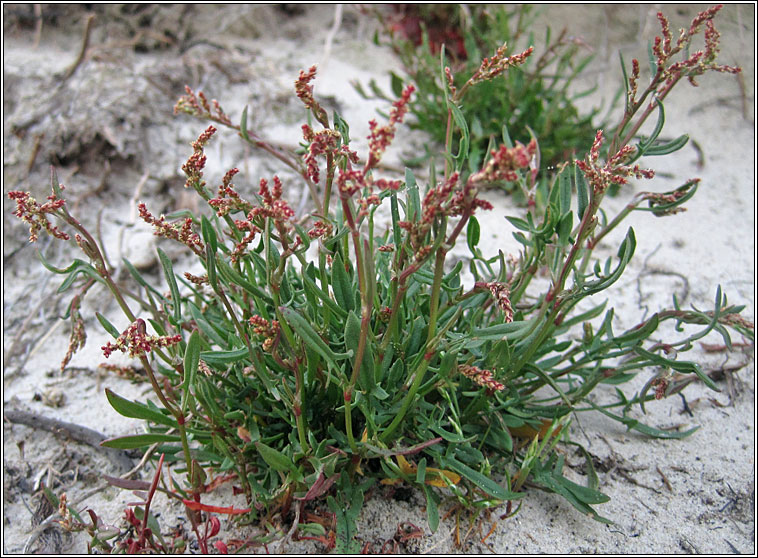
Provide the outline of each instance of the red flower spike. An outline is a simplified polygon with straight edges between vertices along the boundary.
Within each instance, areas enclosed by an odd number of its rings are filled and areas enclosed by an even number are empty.
[[[326,222],[320,220],[315,222],[312,229],[308,231],[308,235],[310,239],[321,238],[326,238],[331,237],[333,228],[332,225]]]
[[[181,342],[181,335],[167,336],[147,336],[145,330],[145,323],[142,319],[138,319],[127,328],[117,339],[115,344],[108,342],[102,349],[106,359],[115,351],[120,351],[126,353],[132,358],[143,356],[148,354],[157,348],[167,347]]]
[[[307,72],[301,70],[298,78],[295,83],[295,88],[296,94],[308,109],[312,111],[316,119],[320,123],[326,128],[328,128],[328,117],[325,111],[315,99],[313,93],[313,86],[309,84],[316,77],[316,65],[310,67]]]
[[[475,285],[478,288],[485,288],[489,290],[492,295],[497,301],[498,306],[503,312],[505,316],[505,322],[509,323],[513,321],[513,309],[510,300],[510,291],[506,283],[498,282],[480,282]]]
[[[411,96],[415,89],[414,85],[408,85],[403,92],[400,99],[394,102],[391,110],[388,124],[380,127],[374,119],[369,122],[370,134],[367,139],[369,143],[369,156],[364,169],[364,173],[378,164],[383,154],[394,138],[396,126],[402,122],[409,109],[408,105]]]
[[[528,168],[537,151],[537,143],[533,138],[529,144],[525,146],[518,142],[512,149],[502,145],[496,150],[491,151],[491,156],[483,169],[472,176],[470,180],[474,185],[481,182],[488,183],[500,181],[516,181],[519,177],[518,170]]]
[[[196,255],[203,255],[205,250],[204,244],[197,233],[192,232],[192,219],[188,218],[183,220],[172,223],[167,223],[163,214],[157,219],[148,211],[144,203],[138,203],[139,216],[147,223],[153,226],[155,230],[153,235],[171,239],[182,243],[193,251]]]
[[[506,56],[507,46],[505,44],[499,48],[491,58],[484,58],[479,68],[469,80],[466,85],[473,85],[482,81],[490,80],[498,76],[511,67],[523,64],[532,53],[535,48],[531,47],[521,53],[509,57]]]
[[[308,176],[314,183],[318,183],[320,178],[319,173],[319,169],[316,157],[324,155],[328,153],[334,153],[337,149],[337,144],[341,134],[328,128],[315,134],[307,125],[303,125],[304,137],[310,144],[308,151],[304,156],[304,160]]]
[[[459,372],[481,386],[492,392],[497,391],[501,391],[506,388],[503,384],[495,380],[492,371],[488,370],[483,370],[475,366],[467,365],[459,365],[458,370]]]
[[[56,195],[52,194],[47,197],[48,201],[41,205],[27,192],[15,191],[10,191],[7,196],[16,202],[16,208],[12,213],[30,226],[30,234],[29,238],[30,242],[37,242],[39,231],[43,229],[50,235],[61,240],[69,240],[69,235],[61,231],[49,222],[47,215],[54,213],[65,205],[65,201],[61,199],[57,199]]]
[[[313,87],[309,83],[315,78],[316,72],[316,66],[312,65],[307,72],[301,70],[298,78],[295,83],[295,88],[296,94],[305,105],[306,107],[310,109],[317,105],[317,104],[313,96]]]
[[[271,350],[280,332],[280,323],[276,320],[269,321],[258,315],[254,315],[247,320],[253,327],[253,332],[258,335],[264,338],[263,345],[262,343],[263,349],[267,352]]]
[[[634,152],[634,147],[626,146],[610,157],[602,167],[598,164],[599,151],[603,141],[603,130],[598,130],[594,143],[585,161],[576,160],[576,164],[584,173],[595,194],[603,194],[611,184],[628,184],[627,177],[631,176],[650,179],[655,175],[653,170],[640,168],[639,165],[632,166],[624,166],[623,161]]]

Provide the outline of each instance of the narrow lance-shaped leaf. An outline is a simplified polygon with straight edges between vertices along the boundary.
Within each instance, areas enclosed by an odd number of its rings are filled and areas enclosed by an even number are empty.
[[[181,300],[177,283],[176,282],[173,270],[173,266],[169,257],[160,248],[156,248],[163,267],[164,273],[170,289],[172,300],[174,324],[178,324],[181,319]]]
[[[591,400],[586,402],[594,409],[609,417],[623,424],[629,429],[638,431],[652,437],[664,439],[679,439],[687,437],[700,428],[698,426],[682,432],[670,430],[663,430],[651,427],[629,417],[624,417],[616,415],[605,409],[596,405]]]
[[[120,332],[101,314],[97,311],[95,314],[98,320],[105,330],[110,334],[116,339],[120,336]]]
[[[197,330],[192,332],[185,351],[183,365],[185,377],[182,389],[182,411],[186,412],[189,404],[191,392],[194,388],[196,375],[200,359],[201,339]]]
[[[658,119],[655,127],[648,139],[643,142],[638,143],[638,155],[646,154],[647,150],[659,136],[663,128],[665,121],[665,113],[663,103],[657,98],[655,98],[659,111]]]
[[[577,191],[577,201],[578,205],[577,214],[578,219],[583,219],[585,211],[589,203],[589,186],[582,170],[577,166],[573,164],[574,172],[574,179]]]
[[[344,354],[336,353],[329,348],[320,336],[315,331],[307,320],[300,315],[296,310],[288,307],[280,307],[280,311],[287,323],[291,326],[304,342],[317,352],[336,370],[341,370],[335,361],[352,356],[353,352],[349,351]]]
[[[622,52],[619,50],[620,63],[622,71],[622,75],[624,86],[625,109],[625,113],[628,113],[630,108],[630,100],[629,96],[630,88],[627,70],[625,64]]]
[[[415,176],[409,167],[405,169],[405,178],[407,193],[407,198],[408,206],[406,220],[413,221],[420,216],[421,205],[418,186],[416,182]]]
[[[352,287],[352,282],[348,276],[342,259],[339,252],[335,255],[332,267],[332,286],[335,298],[340,307],[349,312],[354,309],[354,290]]]
[[[567,166],[560,174],[558,178],[558,183],[560,203],[560,215],[563,216],[570,211],[572,194],[571,174],[569,167]]]
[[[242,136],[247,142],[252,143],[252,142],[248,134],[247,127],[247,122],[248,106],[246,105],[242,113],[240,127],[240,132]]]
[[[422,488],[424,492],[427,505],[427,509],[426,513],[427,517],[427,521],[430,529],[433,533],[438,529],[439,523],[438,498],[434,492],[429,486],[423,485]]]
[[[347,313],[343,307],[333,301],[328,294],[318,287],[312,279],[304,274],[303,279],[304,287],[307,293],[315,295],[323,304],[323,305],[336,314],[340,319],[344,319],[347,315]]]
[[[292,472],[296,470],[296,467],[290,458],[281,452],[261,442],[256,442],[255,445],[264,461],[270,466],[277,471],[284,472]]]
[[[106,396],[113,409],[123,416],[130,418],[135,418],[160,424],[171,427],[176,427],[177,424],[175,419],[143,404],[128,400],[118,395],[108,388],[105,389]]]
[[[200,353],[200,358],[208,364],[230,364],[244,359],[249,356],[248,348],[243,348],[227,351],[209,351]]]
[[[667,155],[683,148],[689,142],[689,135],[684,134],[670,141],[658,144],[652,145],[645,150],[645,156],[656,156]]]
[[[146,434],[127,436],[112,438],[103,441],[100,445],[106,447],[118,449],[134,449],[151,446],[156,443],[173,443],[181,441],[181,437],[177,435],[161,434]]]
[[[476,471],[470,467],[452,458],[446,457],[441,458],[441,465],[446,468],[456,472],[474,484],[486,493],[501,500],[513,500],[523,497],[524,493],[514,493],[507,490],[488,477]]]
[[[470,252],[474,255],[478,254],[477,244],[478,245],[480,238],[480,226],[478,221],[475,216],[471,216],[468,223],[467,228],[467,242]]]

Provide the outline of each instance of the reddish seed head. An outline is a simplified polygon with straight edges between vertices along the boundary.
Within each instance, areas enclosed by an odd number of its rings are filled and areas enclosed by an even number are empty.
[[[167,336],[147,336],[145,329],[145,324],[143,320],[139,319],[127,328],[118,338],[115,343],[108,342],[102,349],[106,359],[116,350],[126,353],[132,358],[143,356],[148,354],[157,348],[167,347],[181,342],[181,335]]]
[[[479,68],[469,80],[468,85],[472,85],[485,80],[491,80],[504,72],[511,67],[523,64],[532,53],[534,49],[531,47],[521,53],[506,57],[507,45],[505,45],[499,47],[496,53],[490,58],[484,58]]]
[[[48,201],[40,206],[28,192],[14,191],[8,192],[8,197],[16,202],[16,208],[12,213],[30,226],[30,242],[35,242],[38,238],[39,231],[43,229],[51,236],[64,240],[69,240],[69,235],[61,231],[50,223],[46,215],[54,213],[65,205],[65,201],[56,197],[55,194],[48,196]]]
[[[307,72],[302,70],[301,70],[298,78],[295,83],[296,94],[306,106],[308,108],[312,108],[316,103],[313,97],[313,86],[309,85],[316,75],[316,66],[312,65]]]
[[[483,370],[475,366],[467,365],[461,365],[457,368],[459,372],[481,386],[487,388],[488,392],[501,391],[506,387],[501,383],[495,380],[492,371],[488,370]]]

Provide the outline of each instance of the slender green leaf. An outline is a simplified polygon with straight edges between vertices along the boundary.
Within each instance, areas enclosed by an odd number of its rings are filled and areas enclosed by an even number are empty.
[[[332,287],[337,304],[348,312],[354,310],[354,292],[352,280],[348,275],[339,252],[335,255],[332,267]]]
[[[341,115],[335,110],[333,118],[335,129],[340,133],[343,146],[344,145],[348,145],[350,142],[349,127],[348,123],[341,117]]]
[[[489,495],[504,501],[518,499],[523,497],[524,493],[515,493],[507,490],[489,478],[451,457],[443,456],[441,459],[441,464],[443,468],[451,470],[461,475]]]
[[[673,430],[663,430],[651,427],[629,417],[624,417],[616,415],[605,409],[596,405],[591,400],[585,401],[594,409],[598,411],[612,419],[621,423],[631,430],[635,430],[642,433],[655,438],[666,439],[681,439],[690,435],[699,429],[699,425],[691,429],[681,432]]]
[[[181,299],[173,270],[173,266],[169,257],[160,248],[156,248],[164,270],[164,274],[168,283],[171,294],[173,310],[174,323],[177,324],[181,322]]]
[[[693,362],[672,360],[650,352],[640,347],[635,347],[634,351],[638,354],[645,357],[653,364],[669,368],[681,373],[694,373],[711,389],[715,391],[721,391],[711,378],[705,373],[699,365]]]
[[[200,359],[201,339],[198,331],[193,331],[187,344],[183,361],[184,375],[184,383],[182,387],[182,411],[186,412],[190,400],[191,390],[194,390],[196,375]]]
[[[625,113],[628,113],[630,108],[630,100],[629,96],[630,88],[629,79],[622,52],[619,50],[620,63],[622,71],[622,77],[624,85]]]
[[[191,316],[201,331],[212,341],[221,347],[228,347],[228,341],[210,324],[197,306],[190,301],[188,305],[190,309]]]
[[[411,222],[419,218],[421,210],[421,205],[418,186],[414,175],[410,168],[405,168],[405,177],[407,196],[407,211],[409,212],[406,216],[406,220],[411,221]]]
[[[448,107],[452,114],[454,120],[461,132],[461,136],[458,153],[457,153],[455,158],[458,162],[458,167],[460,167],[468,155],[470,143],[470,134],[468,126],[464,116],[459,107],[452,102],[448,102]]]
[[[336,370],[341,370],[336,361],[345,358],[350,358],[354,352],[350,351],[344,354],[335,353],[314,330],[311,325],[300,313],[293,309],[288,307],[280,307],[279,309],[286,322],[291,326],[304,342],[308,346],[322,356],[329,365]]]
[[[607,303],[607,300],[602,303],[589,310],[571,318],[564,321],[562,325],[567,328],[579,323],[586,322],[584,321],[590,320],[600,315],[604,309]]]
[[[155,434],[146,434],[125,436],[107,439],[100,443],[100,446],[118,449],[135,449],[150,446],[156,443],[172,443],[181,442],[181,437],[177,435],[161,434],[153,433]]]
[[[105,389],[106,396],[113,409],[123,416],[130,418],[135,418],[160,424],[171,427],[176,427],[177,424],[175,419],[143,404],[128,400],[116,394],[108,388]]]
[[[560,215],[563,216],[567,214],[571,209],[572,190],[571,171],[568,166],[559,174],[558,183],[560,202]]]
[[[479,242],[480,238],[480,226],[478,220],[473,215],[469,220],[467,227],[467,243],[470,250],[472,254],[478,254],[477,246]]]
[[[472,330],[469,338],[472,340],[483,340],[483,341],[507,339],[513,341],[521,338],[521,336],[533,326],[532,321],[520,321],[518,322],[509,322]]]
[[[577,218],[581,220],[584,216],[586,209],[589,204],[589,185],[586,180],[584,173],[578,166],[573,165],[574,171],[575,183],[577,191],[578,208],[577,213]]]
[[[243,360],[250,355],[247,348],[241,348],[236,350],[224,351],[208,351],[200,353],[200,359],[209,364],[231,364]]]
[[[207,217],[203,216],[201,218],[201,231],[203,239],[206,243],[211,245],[212,250],[214,253],[217,251],[219,246],[216,232],[210,220]]]
[[[292,472],[296,471],[296,467],[292,460],[285,454],[259,441],[255,443],[255,445],[264,461],[276,471],[285,472]]]
[[[273,300],[270,296],[248,280],[222,259],[218,259],[216,262],[216,269],[223,279],[232,284],[240,286],[246,291],[259,299],[266,304],[273,304]]]
[[[249,136],[247,129],[247,124],[248,106],[246,105],[243,110],[241,118],[240,127],[240,132],[243,138],[246,142],[253,143]]]
[[[110,334],[116,339],[120,336],[120,332],[101,314],[97,311],[95,314],[98,320],[105,330]]]
[[[426,514],[429,527],[432,533],[437,531],[439,524],[439,513],[438,509],[439,499],[430,486],[424,485],[422,487],[426,500]]]
[[[303,278],[304,287],[307,292],[318,297],[318,299],[341,319],[343,319],[347,316],[347,312],[338,304],[331,299],[328,294],[321,290],[311,278],[306,275]]]
[[[641,154],[646,154],[648,149],[657,139],[663,128],[665,120],[665,113],[663,103],[657,98],[655,98],[659,112],[658,119],[655,127],[650,136],[644,142],[638,143],[638,149]]]
[[[656,156],[667,155],[683,148],[689,142],[689,135],[684,134],[675,139],[667,142],[652,145],[647,148],[644,153],[645,156]]]
[[[216,266],[215,253],[210,242],[206,243],[206,258],[205,262],[208,279],[210,285],[216,292],[218,289],[218,280]]]

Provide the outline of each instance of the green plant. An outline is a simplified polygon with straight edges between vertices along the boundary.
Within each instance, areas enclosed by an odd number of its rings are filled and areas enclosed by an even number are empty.
[[[431,178],[424,193],[410,169],[401,180],[378,177],[377,167],[409,110],[414,87],[407,86],[393,105],[386,125],[371,121],[366,156],[353,152],[348,125],[338,114],[328,115],[312,94],[316,68],[301,72],[294,88],[316,125],[303,125],[303,150],[296,155],[276,150],[247,127],[246,110],[236,126],[217,104],[188,89],[175,110],[223,125],[297,171],[312,193],[315,211],[297,221],[278,178],[262,179],[253,200],[243,199],[232,183],[238,169],[229,170],[214,191],[204,182],[205,147],[218,130],[210,125],[192,145],[194,151],[183,168],[187,182],[212,210],[198,217],[188,212],[155,218],[142,203],[139,214],[162,236],[184,245],[206,270],[202,275],[177,275],[170,257],[157,250],[170,293],[158,291],[126,260],[135,285],[126,291],[114,281],[97,242],[68,210],[54,170],[51,178],[52,194],[42,206],[25,192],[11,192],[17,216],[30,224],[32,241],[41,229],[66,241],[70,237],[47,219],[53,215],[75,231],[75,241],[87,257],[61,270],[43,261],[49,270],[66,276],[61,291],[83,283],[69,310],[73,320],[72,349],[84,342],[78,304],[95,281],[108,287],[131,325],[121,332],[100,313],[96,318],[115,340],[102,347],[106,356],[118,350],[140,360],[157,401],[133,402],[107,390],[108,401],[118,413],[145,421],[147,433],[105,441],[107,447],[157,450],[185,479],[163,490],[182,499],[197,537],[207,543],[200,512],[230,513],[267,523],[277,512],[284,516],[325,497],[337,517],[336,543],[341,550],[356,551],[355,521],[365,493],[378,479],[383,486],[406,482],[424,491],[430,528],[439,525],[440,488],[465,507],[479,509],[521,499],[527,486],[558,493],[579,510],[605,522],[592,506],[606,502],[587,451],[569,437],[572,415],[595,410],[642,434],[677,439],[693,433],[657,429],[627,415],[631,407],[678,392],[696,377],[715,390],[716,386],[697,364],[676,358],[713,330],[731,346],[730,329],[753,340],[753,327],[717,288],[713,310],[682,309],[677,302],[620,334],[613,329],[614,311],[602,305],[578,306],[617,281],[635,252],[635,235],[630,227],[615,257],[600,262],[593,256],[596,245],[634,209],[672,215],[697,191],[696,179],[671,192],[638,194],[617,218],[606,219],[600,205],[609,186],[655,174],[633,163],[642,156],[666,155],[682,147],[688,138],[659,141],[664,122],[663,99],[682,78],[693,79],[708,70],[736,73],[739,69],[715,64],[719,36],[711,22],[719,7],[701,12],[676,41],[661,14],[662,35],[651,45],[651,82],[643,89],[638,61],[625,76],[626,104],[604,159],[600,154],[605,135],[599,130],[585,159],[565,162],[552,182],[539,175],[537,137],[524,144],[507,140],[470,173],[471,125],[458,105],[484,83],[525,62],[532,50],[508,57],[502,48],[460,84],[442,58],[440,77],[445,84],[446,130],[444,176]],[[477,196],[482,187],[497,182],[513,182],[531,200],[522,216],[509,218],[523,247],[518,257],[486,256],[479,249],[480,229],[475,213],[492,207]],[[215,508],[200,502],[213,485],[208,470],[228,475],[246,498],[250,508]],[[559,444],[575,446],[586,455],[587,486],[566,479]],[[468,244],[473,285],[464,283],[462,260],[451,266],[447,255],[459,241]],[[659,370],[639,393],[627,394],[618,387],[649,366]],[[587,396],[600,384],[616,386],[617,402],[595,405]],[[664,321],[674,323],[680,338],[662,344],[652,337]],[[658,121],[649,137],[639,137],[640,126],[657,110]],[[704,26],[705,48],[687,55],[687,47]],[[531,281],[543,271],[551,283],[542,290]],[[389,204],[387,228],[376,210]],[[565,335],[574,328],[584,328],[580,340]],[[323,527],[307,524],[306,532],[323,535]],[[329,494],[336,482],[341,489],[336,499]]]
[[[582,116],[575,105],[575,101],[593,91],[575,93],[571,90],[576,78],[592,60],[592,55],[579,57],[583,43],[567,36],[566,28],[555,37],[548,26],[544,39],[544,47],[517,67],[495,79],[478,83],[476,95],[469,96],[459,106],[468,124],[469,149],[467,166],[461,169],[464,176],[477,171],[506,126],[514,140],[527,144],[533,135],[540,139],[542,164],[546,167],[558,164],[588,150],[596,127],[604,127],[603,123],[594,123],[598,110]],[[393,15],[383,16],[380,10],[376,10],[407,73],[406,79],[391,72],[393,93],[398,96],[405,81],[417,85],[418,93],[410,104],[410,111],[415,118],[410,126],[426,131],[439,146],[448,143],[446,89],[445,79],[439,74],[439,55],[440,49],[453,58],[450,63],[454,86],[460,89],[477,69],[484,56],[502,56],[506,44],[509,52],[519,52],[536,43],[532,30],[537,14],[533,6],[523,5],[517,7],[437,5],[399,5]],[[368,84],[374,96],[387,99],[374,80]],[[415,162],[438,156],[440,151],[428,146],[427,152]],[[457,144],[462,134],[455,128],[453,142]],[[360,93],[368,97],[359,83],[353,84]]]

